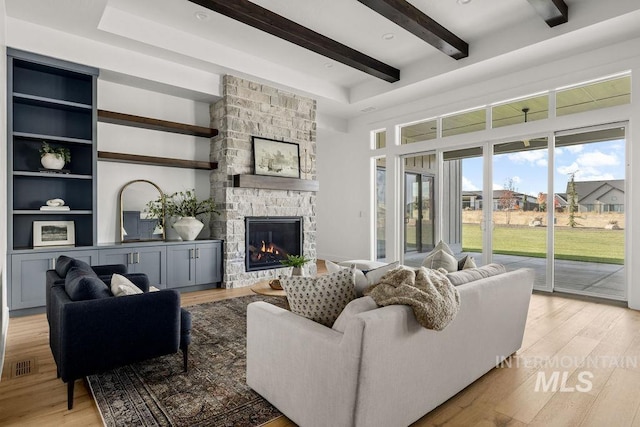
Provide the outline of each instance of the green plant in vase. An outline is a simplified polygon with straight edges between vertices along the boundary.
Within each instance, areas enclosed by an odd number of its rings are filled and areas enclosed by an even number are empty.
[[[216,208],[214,200],[210,198],[199,200],[196,196],[194,188],[186,191],[175,192],[169,195],[163,194],[157,199],[148,203],[145,210],[151,217],[159,218],[162,226],[164,227],[167,218],[180,217],[177,221],[171,225],[183,240],[194,240],[205,225],[197,218],[207,214],[218,214],[219,212]]]
[[[61,170],[65,164],[71,162],[71,154],[69,148],[52,146],[44,140],[39,150],[41,158],[41,163],[44,168],[55,170]]]
[[[303,265],[312,260],[307,258],[303,255],[287,255],[286,259],[281,260],[280,263],[288,267],[293,267],[292,275],[296,275],[300,276],[304,274],[302,269]]]

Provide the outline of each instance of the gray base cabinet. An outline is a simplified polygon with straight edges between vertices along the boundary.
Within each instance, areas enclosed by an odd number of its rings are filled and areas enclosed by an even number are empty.
[[[98,265],[98,253],[94,250],[84,250],[80,251],[58,252],[43,252],[39,251],[31,253],[11,255],[11,310],[44,306],[46,302],[45,289],[46,275],[46,271],[55,268],[55,262],[58,256],[64,255],[76,258],[93,265]]]
[[[46,305],[45,286],[47,270],[55,268],[55,262],[58,256],[65,255],[79,259],[91,265],[118,264],[126,264],[130,273],[144,273],[148,275],[150,284],[159,288],[179,288],[200,285],[216,285],[222,282],[222,240],[205,240],[194,242],[129,243],[125,244],[97,246],[64,250],[44,250],[16,251],[8,255],[9,276],[11,280],[9,290],[10,312],[42,307]]]
[[[129,273],[145,273],[149,278],[150,285],[163,289],[166,287],[165,278],[166,256],[167,252],[165,246],[144,246],[140,247],[127,247],[112,249],[100,249],[100,265],[111,264],[123,264],[127,265]]]
[[[197,243],[189,245],[172,246],[167,248],[167,286],[170,288],[175,288],[207,284],[220,282],[222,279],[221,258],[222,260],[222,242],[214,242],[212,243]]]

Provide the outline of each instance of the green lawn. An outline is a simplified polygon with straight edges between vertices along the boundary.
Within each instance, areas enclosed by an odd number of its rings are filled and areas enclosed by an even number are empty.
[[[555,231],[555,257],[558,259],[617,264],[624,264],[624,230],[584,229],[580,228],[558,227]],[[493,240],[493,253],[546,258],[546,241],[547,229],[543,227],[519,227],[495,226]],[[481,252],[482,247],[480,226],[476,224],[463,224],[462,242],[464,251]]]

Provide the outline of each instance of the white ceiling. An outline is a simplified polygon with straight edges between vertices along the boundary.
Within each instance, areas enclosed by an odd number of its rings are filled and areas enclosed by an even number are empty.
[[[393,85],[184,0],[6,0],[6,13],[10,17],[218,74],[233,74],[297,91],[317,99],[320,112],[348,119],[363,114],[361,110],[371,107],[382,108],[392,103],[414,101],[433,84],[443,84],[443,78],[457,79],[461,71],[492,73],[511,61],[527,61],[531,63],[593,48],[640,35],[640,0],[565,0],[569,7],[569,22],[550,29],[526,0],[475,0],[464,6],[453,0],[409,0],[412,4],[471,45],[469,57],[457,62],[355,0],[252,0],[257,4],[401,70],[401,80]],[[199,21],[195,16],[196,12],[205,12],[209,18]],[[393,40],[382,40],[382,34],[394,33]]]

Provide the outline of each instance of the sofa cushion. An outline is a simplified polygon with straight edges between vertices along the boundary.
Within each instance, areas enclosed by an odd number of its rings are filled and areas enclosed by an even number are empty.
[[[67,256],[62,255],[57,258],[55,265],[55,271],[61,278],[65,278],[69,271],[73,266],[88,272],[93,270],[88,264],[83,261]]]
[[[354,299],[348,304],[340,314],[334,323],[331,329],[344,333],[348,324],[357,314],[378,308],[378,306],[370,296],[366,296]]]
[[[506,268],[500,264],[493,263],[480,267],[467,269],[447,274],[447,277],[455,287],[469,282],[493,276],[504,273],[506,273]]]
[[[93,271],[89,272],[86,271],[80,267],[74,267],[76,266],[70,268],[65,277],[65,290],[71,300],[76,301],[104,298],[112,297],[112,295],[106,284],[97,277]]]
[[[331,327],[347,304],[355,298],[354,281],[355,268],[341,269],[336,272],[316,277],[291,276],[281,278],[281,284],[286,293],[289,304],[292,312],[310,319],[329,327]]]
[[[122,296],[140,294],[144,292],[127,278],[119,274],[113,274],[111,278],[110,286],[112,294],[117,297]]]
[[[380,265],[373,269],[364,271],[364,270],[359,269],[358,265],[363,266],[363,262],[354,262],[353,264],[345,265],[348,262],[342,262],[337,264],[330,261],[325,261],[325,264],[329,273],[333,273],[343,269],[347,269],[355,266],[355,291],[357,297],[361,297],[365,289],[373,285],[378,283],[380,279],[386,272],[398,267],[400,262],[398,261],[387,264],[375,262],[375,265]],[[374,265],[373,262],[368,265]]]

